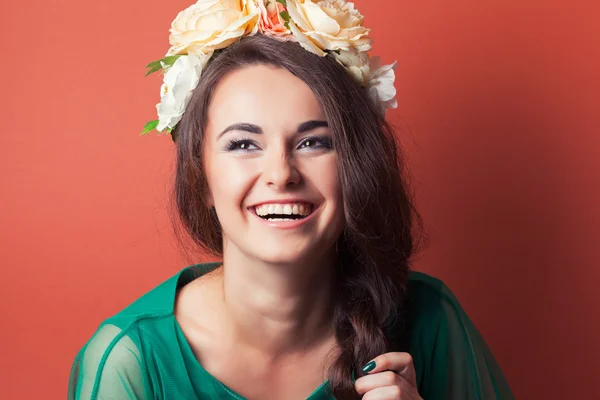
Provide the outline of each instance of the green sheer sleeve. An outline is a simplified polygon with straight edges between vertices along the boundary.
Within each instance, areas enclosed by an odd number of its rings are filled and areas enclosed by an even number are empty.
[[[73,400],[144,399],[151,398],[139,344],[139,339],[133,330],[125,331],[111,323],[101,326],[91,339],[79,352],[73,364],[70,377],[68,399]]]
[[[440,281],[439,291],[440,295],[437,317],[437,327],[434,332],[431,342],[430,362],[427,383],[423,385],[421,394],[424,399],[497,400],[515,399],[490,349],[449,288]]]

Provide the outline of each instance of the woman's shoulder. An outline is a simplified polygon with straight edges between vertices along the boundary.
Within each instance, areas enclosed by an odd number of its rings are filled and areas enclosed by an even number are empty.
[[[411,330],[418,335],[425,336],[435,333],[439,333],[440,326],[450,323],[456,326],[469,325],[471,322],[459,301],[451,289],[447,286],[443,280],[423,272],[413,271],[409,271],[408,286],[405,307],[410,322]]]
[[[104,320],[78,352],[73,363],[70,376],[69,399],[97,398],[145,398],[152,392],[150,376],[158,376],[160,366],[146,361],[154,356],[173,361],[178,349],[178,343],[173,315],[175,298],[179,289],[214,267],[214,264],[196,264],[185,268],[148,291],[117,313]]]
[[[87,350],[87,354],[108,354],[119,348],[129,350],[132,343],[139,347],[141,341],[150,339],[151,334],[161,333],[157,326],[164,323],[170,324],[170,319],[173,315],[177,293],[181,288],[211,268],[212,264],[195,264],[185,268],[160,283],[150,290],[146,292],[121,310],[101,322],[96,330],[81,350],[83,355]]]
[[[408,277],[409,290],[421,290],[439,292],[445,287],[445,283],[440,279],[426,273],[413,270],[409,270]]]
[[[101,322],[99,326],[78,352],[73,363],[70,377],[69,398],[94,398],[99,393],[108,394],[114,396],[121,395],[126,392],[135,393],[138,398],[142,398],[149,391],[142,376],[144,368],[143,356],[144,340],[152,340],[141,332],[156,332],[156,328],[147,329],[149,325],[156,325],[164,321],[164,317],[172,313],[172,295],[175,291],[180,272],[164,281],[135,300],[120,311]],[[110,388],[121,388],[122,392],[116,392]],[[120,377],[128,377],[126,382],[122,381]]]
[[[219,263],[203,263],[188,266],[178,272],[160,283],[136,299],[117,313],[105,320],[102,324],[112,324],[124,328],[130,325],[143,320],[155,319],[167,316],[172,315],[174,311],[177,292],[184,286],[213,269]]]
[[[458,301],[452,292],[441,279],[425,273],[411,270],[408,276],[407,300],[410,308],[421,315],[426,312],[429,315],[439,312],[443,302],[457,303]]]
[[[425,398],[498,399],[515,399],[490,349],[477,328],[465,311],[455,295],[442,280],[421,272],[410,271],[408,283],[407,310],[410,340],[409,351],[413,356],[418,377],[419,391]]]
[[[454,293],[441,279],[425,273],[416,271],[409,271],[408,287],[406,301],[406,308],[412,323],[413,330],[419,330],[439,333],[440,328],[448,329],[450,325],[453,328],[465,329],[472,328],[473,324],[463,307]]]

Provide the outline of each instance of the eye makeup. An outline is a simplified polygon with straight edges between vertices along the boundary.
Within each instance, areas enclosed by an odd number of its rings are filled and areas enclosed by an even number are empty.
[[[249,146],[253,146],[258,147],[255,142],[246,137],[236,138],[229,140],[225,146],[223,147],[223,151],[228,151],[226,152],[235,151],[250,152]]]
[[[297,146],[297,150],[308,149],[322,149],[329,150],[333,148],[332,141],[329,136],[322,136],[312,135],[302,139]],[[253,146],[257,148],[259,147],[256,142],[246,137],[241,137],[230,139],[222,149],[222,150],[227,152],[236,151],[240,151],[246,153],[256,150],[249,147]]]

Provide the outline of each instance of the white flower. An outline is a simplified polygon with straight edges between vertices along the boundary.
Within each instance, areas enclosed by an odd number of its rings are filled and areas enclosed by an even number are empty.
[[[159,122],[156,130],[160,132],[167,128],[174,128],[181,118],[190,99],[192,92],[198,84],[202,70],[212,55],[212,51],[211,53],[198,57],[194,54],[184,55],[180,56],[171,67],[166,70],[163,83],[161,87],[161,101],[156,105],[157,109]]]
[[[381,66],[379,57],[373,57],[371,60],[371,66],[372,76],[368,83],[368,93],[373,100],[378,105],[380,113],[384,115],[387,108],[396,109],[398,104],[396,98],[396,90],[394,86],[396,63]]]
[[[359,51],[355,49],[343,50],[338,54],[334,54],[337,61],[345,67],[348,72],[358,83],[367,88],[368,94],[378,108],[380,113],[384,115],[387,108],[397,108],[397,102],[395,98],[396,90],[394,86],[396,62],[392,64],[382,66],[379,57],[369,57],[367,53]]]
[[[371,77],[371,72],[369,56],[366,52],[360,52],[354,48],[349,50],[343,50],[339,51],[339,54],[334,53],[332,54],[339,63],[342,64],[354,79],[363,86],[365,87]]]

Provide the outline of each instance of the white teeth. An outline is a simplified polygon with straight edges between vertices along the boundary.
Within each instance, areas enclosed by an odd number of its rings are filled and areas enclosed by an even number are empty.
[[[275,214],[279,214],[279,215],[283,214],[283,206],[280,204],[275,204],[273,208],[274,211],[272,212]]]
[[[312,205],[304,203],[299,203],[279,204],[269,203],[271,204],[260,205],[255,207],[255,211],[258,216],[264,217],[270,215],[296,215],[305,216],[309,215],[312,211]]]

